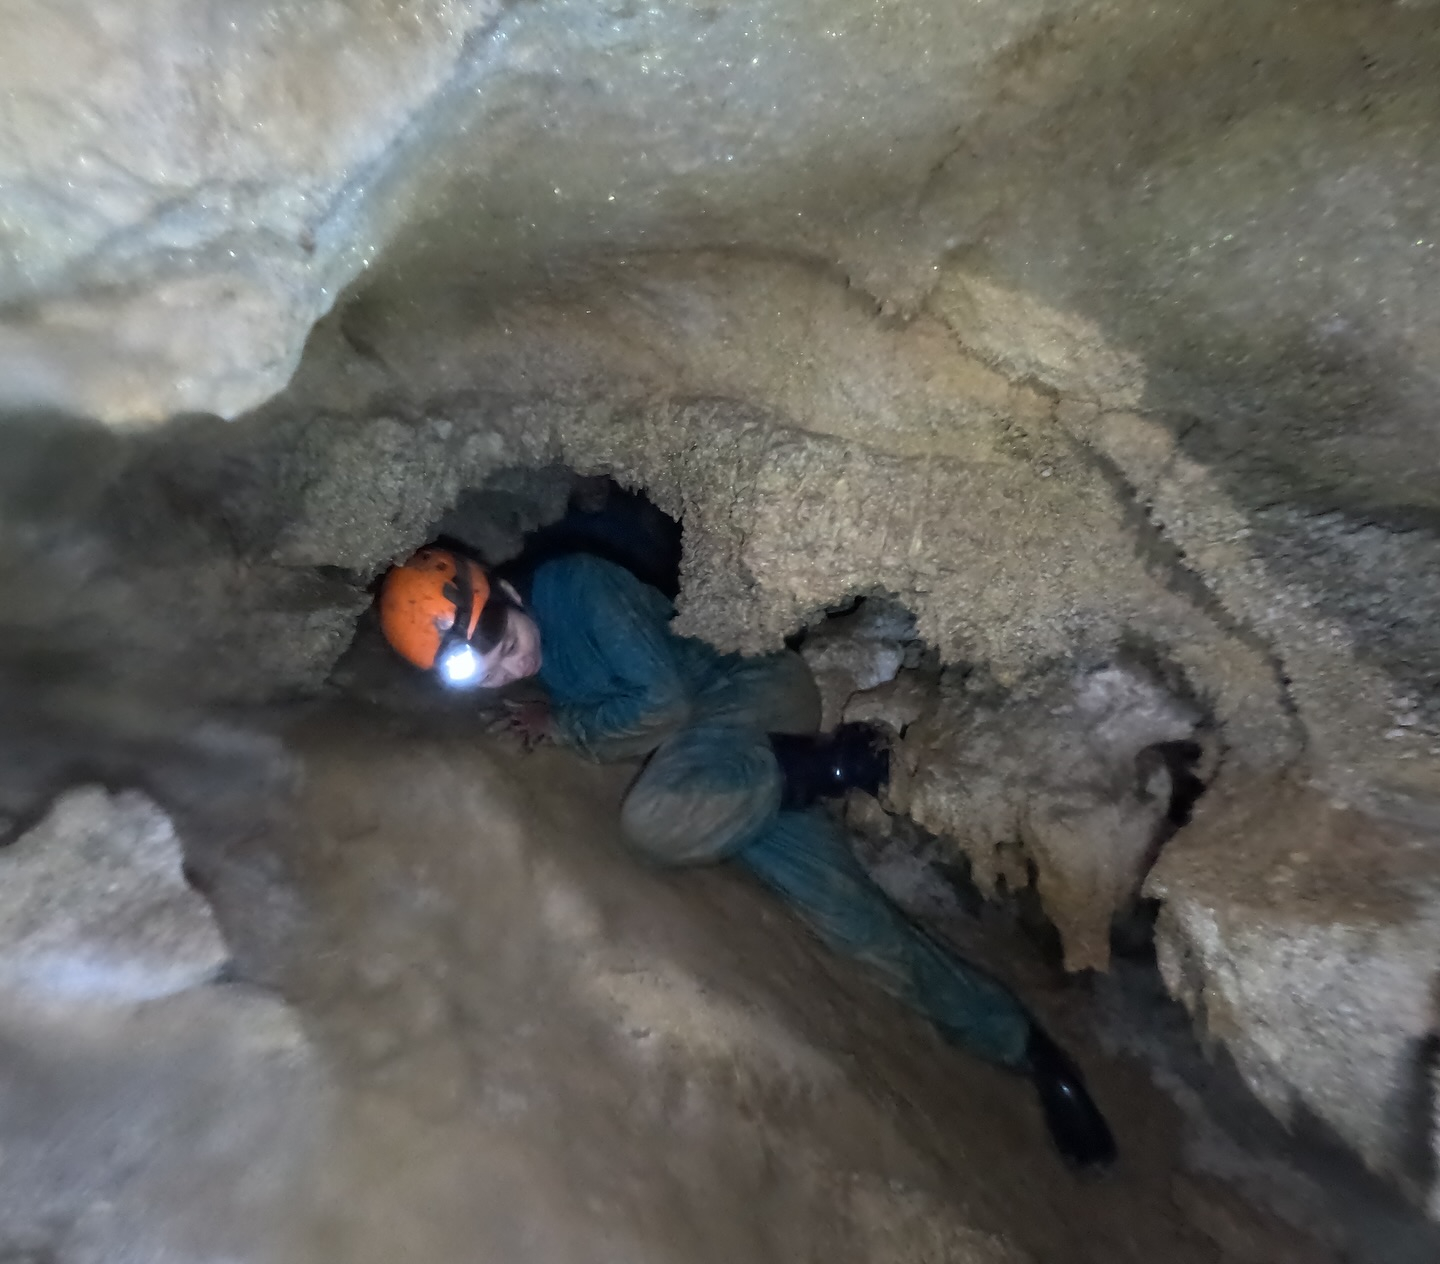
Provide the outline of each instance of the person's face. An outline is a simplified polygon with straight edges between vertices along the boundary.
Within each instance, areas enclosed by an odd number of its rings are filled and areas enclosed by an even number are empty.
[[[505,632],[498,643],[484,658],[483,686],[487,688],[499,688],[534,675],[540,670],[542,659],[540,635],[536,622],[525,612],[512,608],[508,613]]]

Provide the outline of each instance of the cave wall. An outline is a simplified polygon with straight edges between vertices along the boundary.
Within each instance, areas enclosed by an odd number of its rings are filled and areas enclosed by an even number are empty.
[[[1089,773],[1077,800],[1073,754],[1098,749],[1084,721],[1049,722],[1084,677],[1127,653],[1161,663],[1183,711],[1122,752],[1181,736],[1202,717],[1218,738],[1221,785],[1322,777],[1376,811],[1396,798],[1424,807],[1413,788],[1433,773],[1423,712],[1403,709],[1403,685],[1360,660],[1293,578],[1235,562],[1247,542],[1239,508],[1170,451],[1168,431],[1134,412],[1107,413],[1040,390],[985,365],[937,319],[885,323],[832,276],[800,263],[705,253],[596,271],[574,295],[517,296],[461,318],[442,307],[435,327],[360,302],[319,327],[295,387],[252,417],[233,423],[198,420],[163,434],[116,440],[90,428],[75,442],[111,452],[113,468],[57,527],[79,564],[69,573],[91,671],[164,682],[166,696],[239,702],[315,692],[349,640],[370,579],[433,532],[463,492],[528,469],[604,470],[647,491],[688,525],[680,626],[728,648],[767,649],[852,594],[883,591],[914,614],[916,630],[945,663],[982,669],[992,691],[984,701],[1010,745],[986,746],[970,694],[938,692],[939,708],[908,732],[903,754],[916,773],[906,808],[986,871],[1000,847],[1039,865],[1039,888],[1075,967],[1106,965],[1108,916],[1128,902],[1143,875],[1145,836],[1118,824],[1141,794]],[[1365,969],[1343,973],[1325,1003],[1364,993],[1375,973],[1404,980],[1386,1059],[1357,1062],[1337,1046],[1333,1082],[1362,1081],[1375,1108],[1410,1089],[1430,1018],[1423,1010],[1434,968],[1424,916],[1394,905],[1394,933],[1362,940]],[[1168,957],[1220,962],[1181,909],[1221,903],[1209,890],[1233,863],[1197,830],[1172,840],[1159,894],[1177,911],[1160,928]],[[1129,483],[1114,470],[1117,453],[1142,472],[1162,467],[1220,543],[1183,552]],[[1303,1086],[1314,1053],[1293,1025],[1294,1044],[1241,1062],[1277,1109],[1275,1082]],[[1348,1107],[1326,1117],[1381,1170],[1400,1171],[1401,1135]],[[1245,832],[1245,851],[1260,874],[1286,865],[1302,823]],[[1223,950],[1283,991],[1297,982],[1245,938]],[[1237,1051],[1259,1038],[1240,1018],[1213,1029]],[[1235,589],[1270,614],[1262,632],[1226,599]],[[44,570],[56,537],[40,532],[27,564]],[[1415,880],[1436,866],[1422,821]],[[1194,999],[1195,973],[1171,971],[1176,993]],[[1317,1112],[1353,1094],[1328,1091]],[[1265,1009],[1236,1009],[1256,1023]]]
[[[1426,1194],[1424,1166],[1382,1116],[1426,1080],[1439,962],[1427,893],[1440,881],[1440,556],[1437,452],[1440,28],[1434,3],[1180,4],[1049,2],[870,6],[827,0],[663,8],[569,3],[222,6],[182,0],[13,5],[3,46],[0,399],[9,410],[0,469],[0,577],[15,594],[0,627],[15,751],[37,730],[106,705],[121,729],[142,709],[315,695],[346,645],[378,571],[428,535],[460,495],[512,470],[565,464],[642,485],[688,526],[680,626],[728,648],[770,649],[836,602],[863,592],[893,596],[946,666],[984,673],[1001,729],[1125,653],[1151,663],[1215,733],[1215,794],[1234,797],[1234,835],[1196,825],[1171,840],[1153,878],[1167,978],[1280,1115],[1303,1103],[1376,1167]],[[1013,776],[1026,744],[978,769],[960,747],[980,714],[961,688],[906,741],[919,792],[911,808],[978,864],[993,862],[996,840],[974,815],[984,796],[1029,861],[1044,851],[1030,823],[1057,786]],[[1127,891],[1143,876],[1095,823],[1065,844],[1106,880],[1083,890],[1051,874],[1048,901],[1076,965],[1104,966],[1105,890]],[[1323,985],[1268,947],[1274,910],[1252,904],[1319,846],[1335,898],[1285,905],[1286,943],[1356,930]],[[1365,1012],[1375,976],[1394,984],[1380,1055],[1364,1059],[1325,1035],[1321,1014]],[[1412,899],[1371,905],[1371,853],[1401,830]],[[1264,996],[1305,995],[1307,1021],[1274,1026]],[[1279,818],[1259,810],[1277,793],[1330,804]]]

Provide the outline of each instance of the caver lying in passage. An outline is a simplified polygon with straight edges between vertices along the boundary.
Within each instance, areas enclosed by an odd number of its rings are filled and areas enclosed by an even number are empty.
[[[1031,1077],[1056,1146],[1073,1163],[1106,1165],[1116,1154],[1112,1136],[1073,1065],[1010,990],[948,950],[907,919],[867,877],[833,817],[814,801],[854,786],[875,791],[886,777],[885,754],[856,726],[818,736],[819,693],[801,658],[788,652],[759,658],[720,654],[702,642],[671,632],[672,603],[623,568],[595,556],[576,554],[545,561],[517,586],[499,580],[477,562],[446,549],[422,550],[387,576],[380,595],[381,625],[391,646],[416,667],[437,672],[450,685],[498,687],[538,673],[550,702],[519,706],[514,722],[530,739],[546,734],[600,760],[646,759],[621,808],[623,833],[630,844],[660,865],[689,865],[728,859],[745,867],[789,904],[828,945],[871,966],[882,986],[926,1016],[950,1043]]]

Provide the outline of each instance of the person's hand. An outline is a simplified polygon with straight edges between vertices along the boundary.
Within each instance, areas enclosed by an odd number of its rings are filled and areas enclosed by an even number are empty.
[[[549,703],[544,699],[531,699],[522,701],[506,701],[507,728],[518,737],[528,750],[553,737],[553,725]]]

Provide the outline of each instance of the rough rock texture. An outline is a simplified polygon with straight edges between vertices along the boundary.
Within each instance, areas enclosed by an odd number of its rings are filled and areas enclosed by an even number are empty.
[[[815,678],[822,697],[822,728],[829,730],[839,723],[856,694],[868,694],[896,680],[901,670],[918,668],[924,656],[924,646],[917,638],[914,618],[907,610],[883,599],[869,599],[855,610],[831,617],[806,636],[800,652]]]
[[[522,436],[531,461],[562,458],[648,486],[690,529],[682,624],[728,646],[766,648],[851,593],[886,592],[915,613],[920,634],[945,660],[978,663],[1007,688],[1047,661],[1102,664],[1130,645],[1174,671],[1218,733],[1224,768],[1238,773],[1303,764],[1367,810],[1432,792],[1437,776],[1433,681],[1425,633],[1438,573],[1427,561],[1434,537],[1420,527],[1397,531],[1332,512],[1323,524],[1308,509],[1248,508],[1180,444],[1166,420],[1053,397],[983,366],[945,324],[922,316],[903,326],[881,324],[828,279],[799,266],[730,256],[649,263],[608,273],[570,297],[510,301],[481,316],[453,348],[419,338],[364,304],[346,317],[348,336],[374,357],[344,385],[352,407],[399,378],[431,414],[475,418]],[[1107,905],[1083,914],[1092,948],[1075,959],[1103,960],[1097,929],[1109,914]]]
[[[1162,974],[1210,1040],[1225,1044],[1249,1086],[1284,1120],[1318,1119],[1358,1152],[1372,1168],[1412,1187],[1420,1200],[1435,1201],[1433,1078],[1440,989],[1440,865],[1436,858],[1436,818],[1382,819],[1351,809],[1316,785],[1268,781],[1225,786],[1203,801],[1194,823],[1168,848],[1148,880],[1147,891],[1164,902],[1157,933]]]
[[[0,852],[0,1041],[4,1070],[0,1083],[0,1258],[74,1264],[173,1259],[222,1264],[283,1259],[301,1188],[325,1136],[329,1107],[324,1075],[294,1011],[277,998],[244,987],[210,983],[231,960],[213,911],[182,875],[182,848],[170,817],[145,793],[83,785],[60,794],[40,821]],[[7,783],[24,777],[12,765]]]
[[[1108,666],[1077,675],[1033,681],[1008,694],[948,675],[941,680],[933,708],[907,732],[901,756],[910,771],[907,800],[910,813],[921,826],[955,840],[970,860],[976,883],[989,894],[1002,882],[1013,893],[1035,883],[1043,905],[1060,932],[1068,969],[1106,968],[1112,918],[1131,903],[1163,837],[1174,789],[1170,772],[1156,751],[1164,744],[1193,740],[1200,715],[1142,669]]]
[[[0,229],[0,301],[10,313],[0,326],[0,373],[5,403],[49,405],[114,420],[159,420],[187,410],[233,414],[278,390],[292,373],[310,326],[368,258],[353,209],[394,145],[402,141],[437,95],[463,71],[468,41],[485,31],[502,7],[495,0],[238,5],[207,0],[95,0],[67,5],[23,0],[7,6],[0,76],[6,88],[0,120],[0,185],[7,191]]]
[[[1204,714],[1232,771],[1285,768],[1304,758],[1354,795],[1411,794],[1433,775],[1423,663],[1401,648],[1381,668],[1357,656],[1337,619],[1399,620],[1419,646],[1431,572],[1410,566],[1426,536],[1375,530],[1356,542],[1391,569],[1384,585],[1374,565],[1337,571],[1310,547],[1317,586],[1363,572],[1369,587],[1336,616],[1251,550],[1257,520],[1178,448],[1162,422],[1070,403],[986,366],[937,318],[887,325],[832,278],[800,263],[716,253],[600,268],[581,286],[474,309],[438,299],[427,323],[363,301],[320,328],[292,392],[239,424],[197,421],[160,436],[121,441],[81,431],[61,461],[37,438],[39,454],[10,467],[18,491],[11,564],[42,600],[7,614],[9,636],[62,678],[81,670],[162,682],[167,693],[245,700],[316,687],[343,647],[371,576],[432,534],[468,491],[522,487],[515,471],[566,464],[644,486],[688,527],[681,626],[731,648],[766,649],[854,594],[882,594],[914,613],[916,632],[943,661],[978,664],[1003,692],[1052,663],[1093,671],[1129,652],[1159,663],[1195,704],[1180,730]],[[1102,926],[1136,879],[1143,831],[1158,805],[1133,798],[1134,818],[1097,855],[1072,845],[1066,879],[1047,865],[1051,909],[1065,908],[1075,964],[1104,960]],[[79,490],[41,496],[37,465],[55,487],[88,451],[101,452]],[[1103,766],[1112,755],[1082,746],[1063,756]],[[55,655],[57,623],[74,642],[73,660]],[[76,561],[55,584],[55,550]],[[948,826],[973,842],[978,832],[951,816]]]
[[[433,1261],[659,1261],[690,1264],[808,1260],[1015,1264],[1027,1260],[1210,1263],[1217,1249],[1188,1226],[1201,1219],[1244,1220],[1244,1204],[1216,1186],[1183,1212],[1169,1201],[1177,1160],[1158,1097],[1117,1066],[1092,1068],[1130,1148],[1121,1172],[1104,1184],[1074,1180],[1053,1155],[1028,1086],[943,1047],[928,1029],[881,996],[861,972],[819,948],[765,893],[731,872],[657,873],[628,855],[617,837],[618,802],[632,771],[596,768],[553,748],[529,756],[476,736],[473,719],[398,718],[350,707],[290,726],[291,749],[301,768],[294,817],[283,828],[208,846],[200,829],[196,860],[228,918],[257,932],[237,953],[292,998],[333,1070],[337,1125],[313,1186],[299,1260],[388,1261],[407,1254]],[[261,919],[243,915],[271,884],[294,890],[306,912],[291,938],[266,943]],[[1262,1215],[1243,1236],[1262,1257],[1326,1260],[1315,1246]]]
[[[1004,679],[1019,679],[1039,660],[1112,650],[1126,635],[1154,642],[1200,681],[1235,742],[1257,761],[1282,762],[1295,752],[1298,736],[1266,649],[1241,636],[1132,519],[1133,505],[1102,464],[1058,425],[1052,400],[985,367],[932,320],[888,328],[834,280],[800,264],[712,255],[617,269],[564,299],[516,300],[467,324],[441,307],[435,316],[447,338],[362,306],[333,330],[374,349],[340,381],[317,345],[314,378],[301,379],[293,407],[362,410],[400,390],[418,406],[384,511],[406,531],[401,548],[424,537],[423,506],[434,516],[488,465],[564,460],[645,486],[664,508],[685,514],[688,534],[681,624],[730,648],[768,649],[850,595],[881,591],[916,615],[918,635],[945,659],[984,662]],[[370,492],[336,475],[317,483],[295,537],[308,560],[329,560]],[[331,422],[310,428],[346,444],[395,445],[394,422]]]
[[[1337,792],[1359,802],[1382,803],[1390,794],[1412,794],[1423,800],[1440,793],[1440,698],[1434,643],[1425,630],[1440,598],[1435,532],[1421,528],[1386,529],[1374,520],[1337,511],[1317,515],[1300,507],[1273,504],[1248,510],[1228,499],[1218,473],[1193,457],[1155,420],[1124,412],[1100,414],[1077,407],[1071,420],[1115,465],[1146,506],[1147,517],[1180,554],[1188,571],[1201,575],[1218,614],[1269,647],[1281,673],[1288,703],[1303,723],[1309,763],[1323,770]]]
[[[0,853],[0,989],[10,1005],[70,1008],[87,1005],[127,1006],[168,996],[213,978],[228,960],[228,951],[208,904],[183,879],[181,846],[169,818],[152,801],[133,791],[110,796],[102,787],[82,787],[61,795],[41,822]]]
[[[983,0],[972,4],[795,0],[651,8],[583,1],[233,5],[185,0],[11,4],[0,49],[0,400],[116,421],[155,421],[188,409],[234,416],[274,394],[308,352],[286,395],[233,427],[195,418],[146,443],[41,416],[7,424],[0,456],[0,585],[0,655],[23,685],[156,701],[247,701],[321,690],[383,565],[527,466],[611,470],[687,519],[682,626],[728,647],[768,648],[853,595],[886,595],[914,613],[918,635],[946,664],[975,666],[1000,687],[1115,664],[1126,650],[1165,666],[1213,729],[1227,795],[1281,770],[1316,781],[1368,819],[1421,819],[1440,796],[1440,600],[1437,271],[1440,267],[1440,32],[1434,2]],[[1239,1008],[1224,1041],[1297,1069],[1311,1057],[1300,1032]],[[1077,961],[1099,961],[1100,905],[1068,916]],[[1202,866],[1166,877],[1166,900],[1211,904]],[[1381,1057],[1358,1101],[1387,1101],[1404,1088]],[[1368,1135],[1330,1094],[1313,1107],[1358,1146]],[[545,497],[537,488],[490,537],[507,547]],[[1343,899],[1366,900],[1364,866],[1334,868]],[[1338,1014],[1365,1006],[1338,980],[1324,1003]],[[1280,972],[1253,935],[1254,973]]]
[[[1106,974],[1089,975],[1087,987],[1068,986],[1051,999],[1111,1055],[1144,1070],[1183,1117],[1183,1168],[1171,1187],[1176,1203],[1194,1214],[1194,1226],[1218,1245],[1227,1259],[1291,1259],[1283,1244],[1245,1241],[1257,1207],[1315,1239],[1297,1258],[1313,1259],[1318,1244],[1353,1264],[1428,1264],[1440,1251],[1440,1226],[1427,1225],[1389,1180],[1372,1176],[1307,1117],[1281,1124],[1248,1089],[1229,1058],[1216,1056],[1196,1042],[1189,1013],[1166,997],[1164,984],[1144,954],[1121,954]],[[987,901],[955,867],[942,839],[919,830],[911,821],[881,812],[869,796],[852,794],[846,816],[872,875],[907,909],[970,956],[1018,984],[1028,996],[1047,996],[1056,974],[1051,948],[1033,933],[1029,901]],[[1208,1191],[1222,1187],[1245,1193],[1252,1210],[1198,1206]],[[1053,1023],[1059,1015],[1053,1007],[1044,1016]],[[1154,1109],[1136,1100],[1137,1112]]]
[[[264,1264],[290,1258],[305,1180],[323,1149],[330,1107],[325,1076],[291,1009],[271,997],[228,986],[191,990],[136,1010],[40,1022],[8,1012],[0,1022],[5,1072],[0,1081],[0,1259],[75,1264],[181,1260],[204,1264]]]
[[[1021,370],[1059,368],[1080,393],[1134,404],[1140,396],[1203,420],[1191,450],[1250,441],[1258,416],[1266,437],[1235,472],[1369,504],[1433,504],[1434,465],[1407,466],[1412,435],[1434,432],[1425,400],[1436,369],[1427,292],[1437,266],[1434,137],[1436,42],[1432,4],[1314,5],[1302,15],[1276,0],[1246,5],[1037,0],[925,5],[809,0],[653,10],[555,1],[500,10],[491,3],[217,6],[199,0],[91,1],[58,9],[37,0],[7,14],[7,296],[15,308],[9,339],[33,393],[113,416],[161,416],[185,406],[231,413],[275,390],[295,361],[309,325],[385,241],[400,239],[388,267],[414,290],[476,274],[493,276],[588,253],[737,243],[800,251],[840,268],[879,304],[910,312],[953,268],[1010,300],[973,320],[976,344]],[[1096,357],[1096,332],[1117,349]]]

